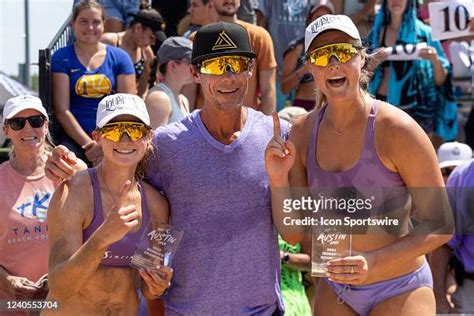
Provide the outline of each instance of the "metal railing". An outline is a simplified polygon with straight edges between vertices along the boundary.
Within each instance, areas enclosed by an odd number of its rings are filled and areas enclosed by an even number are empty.
[[[58,131],[58,125],[54,115],[54,111],[52,99],[52,87],[51,64],[51,57],[57,50],[66,46],[72,42],[73,36],[72,28],[70,23],[71,19],[70,15],[63,24],[46,49],[39,49],[39,58],[38,62],[39,70],[39,96],[46,108],[50,117],[50,130],[54,137]]]

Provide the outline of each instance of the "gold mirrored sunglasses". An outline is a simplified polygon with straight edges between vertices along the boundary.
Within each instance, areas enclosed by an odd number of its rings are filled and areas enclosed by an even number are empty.
[[[241,56],[222,56],[203,61],[200,65],[199,69],[201,74],[219,75],[223,75],[225,72],[230,71],[236,74],[239,74],[245,71],[249,70],[250,63],[251,59]]]
[[[328,65],[330,60],[332,56],[335,56],[338,61],[342,63],[346,63],[356,56],[359,52],[358,48],[352,44],[348,43],[337,43],[324,46],[316,49],[309,53],[309,59],[311,64],[324,67]]]
[[[112,123],[109,123],[98,129],[100,136],[110,141],[119,142],[125,132],[132,141],[136,141],[141,139],[147,136],[150,131],[150,128],[144,124],[139,122],[116,122]]]

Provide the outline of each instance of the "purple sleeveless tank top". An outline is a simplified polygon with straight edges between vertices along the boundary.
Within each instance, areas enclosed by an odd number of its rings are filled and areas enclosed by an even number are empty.
[[[319,113],[313,128],[307,154],[307,174],[309,187],[326,187],[330,188],[345,187],[404,187],[405,183],[398,173],[392,171],[385,167],[378,157],[375,146],[374,132],[375,124],[375,120],[379,107],[379,101],[374,101],[367,123],[364,143],[361,155],[358,162],[350,169],[342,172],[332,172],[326,171],[320,168],[316,160],[316,152],[319,127],[327,107],[324,107]]]
[[[142,218],[142,223],[140,229],[136,232],[127,234],[119,241],[109,246],[105,253],[101,263],[103,265],[121,267],[128,267],[135,250],[136,245],[138,245],[143,232],[146,228],[149,221],[149,212],[145,194],[141,182],[138,182],[138,188],[141,194]],[[83,243],[90,238],[90,237],[104,221],[100,187],[97,175],[97,172],[95,168],[90,168],[88,171],[90,176],[93,189],[94,207],[93,219],[88,227],[83,232]]]

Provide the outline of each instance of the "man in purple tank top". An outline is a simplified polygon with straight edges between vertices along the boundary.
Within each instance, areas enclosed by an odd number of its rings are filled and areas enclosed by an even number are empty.
[[[170,202],[170,224],[184,231],[184,237],[173,261],[173,278],[168,293],[163,297],[167,315],[279,315],[283,309],[279,284],[279,268],[280,258],[276,232],[272,220],[269,184],[264,165],[264,150],[273,135],[272,118],[242,105],[249,79],[252,74],[255,55],[251,50],[247,31],[238,24],[220,22],[204,26],[197,33],[194,40],[192,59],[194,80],[202,85],[205,102],[203,110],[195,111],[182,120],[157,129],[154,136],[155,157],[149,161],[146,180],[156,188],[161,188]],[[47,172],[51,178],[69,178],[73,172],[68,166],[65,158],[68,153],[64,146],[56,149],[47,164]],[[281,122],[281,137],[286,138],[289,132],[289,124]]]

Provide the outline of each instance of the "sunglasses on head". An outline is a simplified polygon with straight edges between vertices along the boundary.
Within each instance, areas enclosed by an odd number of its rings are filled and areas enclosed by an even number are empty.
[[[232,73],[239,74],[245,71],[249,70],[250,63],[250,59],[246,57],[240,56],[223,56],[206,60],[201,63],[199,68],[201,74],[218,75],[222,75],[228,71],[231,71]]]
[[[12,130],[21,130],[25,127],[26,123],[26,121],[28,121],[31,127],[34,128],[39,128],[43,126],[46,121],[46,118],[42,115],[36,115],[34,116],[24,117],[20,117],[12,118],[7,120],[6,123]]]
[[[100,136],[110,141],[119,142],[125,132],[132,141],[137,141],[147,136],[150,130],[145,124],[137,122],[116,122],[112,123],[109,123],[98,129]]]
[[[356,56],[359,52],[357,47],[349,43],[337,43],[324,46],[316,49],[309,53],[309,59],[311,64],[324,67],[328,65],[330,60],[332,56],[335,56],[338,61],[342,63],[346,63]]]

